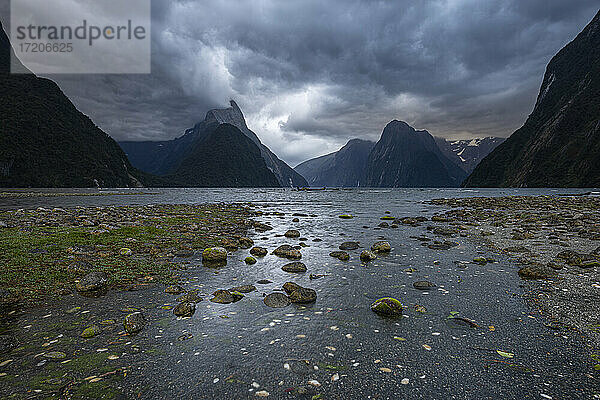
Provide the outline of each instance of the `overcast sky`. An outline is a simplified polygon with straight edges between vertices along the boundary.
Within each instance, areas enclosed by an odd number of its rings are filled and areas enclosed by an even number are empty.
[[[393,119],[404,120],[415,127],[446,138],[466,138],[486,136],[508,136],[523,123],[533,107],[546,65],[554,54],[577,35],[598,11],[598,0],[391,0],[383,1],[319,0],[285,1],[253,0],[223,1],[153,0],[152,53],[152,75],[52,76],[80,109],[116,140],[157,140],[174,138],[203,118],[210,108],[227,106],[229,99],[235,99],[244,112],[250,128],[281,158],[293,166],[304,160],[336,150],[352,137],[377,140],[386,123]],[[0,8],[2,23],[8,23],[6,2]]]

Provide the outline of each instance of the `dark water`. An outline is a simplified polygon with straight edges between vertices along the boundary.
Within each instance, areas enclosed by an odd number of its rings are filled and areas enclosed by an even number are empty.
[[[589,351],[574,332],[556,331],[546,326],[547,322],[524,303],[516,266],[497,256],[499,262],[484,266],[458,263],[490,252],[466,238],[453,238],[461,245],[448,251],[430,250],[411,237],[423,235],[436,239],[422,226],[375,230],[387,210],[394,216],[430,216],[444,209],[422,203],[432,198],[521,194],[555,194],[556,190],[461,190],[457,189],[349,190],[318,192],[293,192],[287,189],[157,190],[157,195],[33,198],[4,201],[4,207],[65,207],[81,205],[224,202],[252,202],[265,211],[280,211],[286,215],[260,217],[275,230],[251,235],[257,245],[272,249],[284,243],[297,244],[297,240],[278,236],[290,229],[298,229],[311,247],[302,250],[302,259],[309,271],[301,275],[285,273],[280,269],[287,261],[269,254],[252,266],[245,265],[246,249],[231,254],[227,266],[217,271],[200,266],[195,258],[180,261],[189,264],[185,285],[188,289],[198,288],[205,294],[243,284],[255,284],[259,290],[228,306],[201,301],[193,318],[179,320],[161,306],[175,302],[161,287],[139,292],[110,292],[108,302],[76,297],[65,300],[68,304],[36,312],[51,313],[58,318],[68,318],[64,311],[72,305],[122,319],[121,307],[143,305],[152,324],[125,347],[119,347],[120,360],[133,370],[121,384],[125,393],[141,393],[141,398],[231,399],[256,397],[255,393],[264,389],[273,398],[311,398],[322,394],[322,399],[544,399],[589,399],[599,391],[592,378]],[[318,291],[317,303],[305,307],[293,305],[283,309],[271,309],[262,304],[263,293],[271,293],[289,280]],[[368,309],[375,299],[386,296],[398,298],[405,306],[405,317],[398,320],[382,319]],[[390,241],[393,251],[364,266],[358,259],[359,252],[381,238]],[[350,252],[351,260],[344,263],[328,256],[342,241],[359,240],[363,248]],[[418,280],[430,280],[438,286],[425,293],[411,287]],[[476,321],[480,328],[467,327],[448,317],[453,313]],[[89,348],[109,346],[107,337],[99,337]],[[292,222],[292,213],[315,215]],[[357,216],[350,221],[337,218],[342,212]],[[500,356],[496,350],[514,354],[513,359]],[[415,312],[415,305],[425,306],[427,313]],[[260,279],[270,279],[273,284],[257,285]],[[310,281],[309,273],[327,275]],[[127,346],[139,346],[144,352],[136,353]],[[320,382],[320,387],[309,386],[310,379]],[[183,341],[178,338],[188,333],[194,337]],[[307,394],[297,394],[298,388],[307,388]]]

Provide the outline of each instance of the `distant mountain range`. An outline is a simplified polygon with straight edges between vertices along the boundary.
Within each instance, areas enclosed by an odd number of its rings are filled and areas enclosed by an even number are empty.
[[[144,175],[132,167],[124,153],[114,140],[101,130],[86,116],[79,112],[53,81],[37,77],[20,64],[16,67],[25,74],[10,74],[12,48],[8,38],[0,23],[0,187],[124,187],[141,186],[145,179]]]
[[[600,11],[578,36],[555,56],[548,65],[534,109],[524,125],[479,164],[463,185],[470,187],[600,187]]]
[[[491,137],[469,139],[467,140],[455,140],[449,141],[443,138],[435,137],[436,143],[445,156],[451,160],[468,174],[470,174],[481,161],[499,145],[505,141],[505,138]]]
[[[276,177],[276,187],[307,186],[307,181],[269,150],[247,126],[243,113],[235,102],[231,100],[229,108],[210,110],[202,121],[186,131],[183,136],[170,141],[146,142],[125,141],[119,143],[128,156],[133,165],[143,171],[160,176],[171,186],[237,186],[244,182],[241,186],[260,186],[271,185],[271,174]],[[200,179],[200,177],[219,176],[223,171],[228,160],[233,165],[244,166],[244,162],[253,161],[237,170],[241,175],[235,176],[231,173],[237,168],[232,168],[224,179],[213,181]],[[230,142],[236,135],[241,139],[235,146],[237,153],[225,148],[225,144]],[[226,150],[229,158],[223,158],[218,163],[216,155],[211,155],[218,148]],[[255,153],[255,146],[266,167],[266,171],[249,155]],[[213,135],[219,127],[226,124],[229,128],[218,132],[227,132],[228,136]],[[199,171],[198,166],[202,166],[203,170]],[[210,143],[211,147],[203,147]],[[200,158],[208,156],[200,162]],[[210,164],[210,160],[216,161]]]
[[[356,139],[350,140],[346,145],[336,152],[309,160],[298,165],[295,170],[306,178],[310,186],[319,187],[458,187],[479,161],[505,139],[491,138],[450,141],[440,138],[435,138],[426,131],[417,131],[404,122],[392,121],[386,126],[378,143]]]

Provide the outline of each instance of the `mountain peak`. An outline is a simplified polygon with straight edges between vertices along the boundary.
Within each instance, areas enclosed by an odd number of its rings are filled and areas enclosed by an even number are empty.
[[[230,107],[223,109],[215,109],[208,111],[205,118],[205,122],[216,122],[220,124],[224,124],[227,123],[232,125],[243,131],[248,130],[243,113],[237,104],[234,100],[230,100]]]

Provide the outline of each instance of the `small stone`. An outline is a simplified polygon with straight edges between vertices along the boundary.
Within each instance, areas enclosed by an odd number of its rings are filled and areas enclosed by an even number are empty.
[[[385,241],[381,241],[374,243],[371,248],[372,251],[376,253],[389,253],[391,250],[391,246],[389,242]]]
[[[211,247],[213,248],[208,248],[203,251],[202,256],[202,263],[226,263],[227,259],[227,250],[222,247]]]
[[[375,253],[371,251],[365,250],[366,251],[362,251],[360,255],[360,260],[363,262],[369,262],[376,259],[377,257]]]
[[[146,323],[144,315],[140,312],[133,312],[135,313],[128,314],[125,318],[123,324],[125,331],[130,334],[135,334],[141,331],[144,327]]]
[[[263,257],[267,255],[268,253],[267,249],[262,247],[254,247],[250,250],[250,254],[257,257]]]
[[[402,305],[400,301],[391,297],[387,297],[376,300],[370,307],[372,311],[380,315],[392,317],[402,316]]]
[[[293,273],[302,273],[307,271],[307,268],[305,264],[301,262],[293,262],[285,265],[282,268],[283,271]]]
[[[264,304],[272,308],[281,308],[289,306],[291,303],[290,299],[285,295],[282,293],[272,293],[268,295],[263,299]]]
[[[432,288],[436,287],[436,285],[428,281],[418,281],[412,284],[415,289],[422,290],[429,290]]]
[[[343,251],[334,251],[329,254],[329,255],[342,261],[348,261],[350,258],[349,254],[347,252]]]
[[[284,235],[285,237],[292,238],[299,238],[300,236],[300,232],[297,230],[288,230]]]
[[[173,314],[180,317],[191,317],[195,312],[196,308],[196,304],[192,302],[187,302],[185,303],[181,303],[176,306],[173,310]]]

